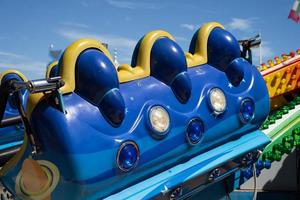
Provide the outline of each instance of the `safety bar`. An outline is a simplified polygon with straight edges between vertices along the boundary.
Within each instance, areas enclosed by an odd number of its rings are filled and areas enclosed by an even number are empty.
[[[10,79],[5,81],[1,83],[0,88],[0,127],[4,127],[17,124],[21,122],[24,124],[25,132],[28,136],[30,142],[33,148],[33,152],[37,153],[40,149],[40,145],[38,139],[36,135],[31,127],[29,120],[26,115],[26,113],[22,105],[21,94],[21,90],[27,90],[31,93],[39,93],[54,92],[64,85],[64,83],[60,77],[55,77],[47,79],[42,79],[34,80],[26,82],[22,81],[19,81],[15,79]],[[3,119],[7,102],[10,95],[15,103],[20,114],[19,116]]]

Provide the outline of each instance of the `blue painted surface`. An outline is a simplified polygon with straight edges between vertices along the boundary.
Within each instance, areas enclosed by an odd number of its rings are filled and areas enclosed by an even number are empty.
[[[189,49],[189,53],[194,54],[195,52],[196,45],[198,42],[198,34],[200,30],[199,28],[194,34],[190,43]]]
[[[208,41],[207,54],[208,52],[208,63],[222,71],[226,71],[227,68],[233,60],[240,57],[240,51],[239,44],[235,37],[232,34],[225,30],[221,28],[215,28],[210,34]]]
[[[135,47],[132,55],[131,64],[132,67],[136,67],[137,63],[137,59],[141,44],[145,36],[143,36],[138,42]]]
[[[244,75],[244,72],[241,66],[240,58],[236,58],[230,63],[225,71],[225,72],[230,83],[235,87],[239,85],[243,79]]]
[[[251,151],[256,148],[261,147],[265,145],[270,142],[269,138],[263,134],[259,131],[255,131],[242,137],[238,140],[227,143],[210,151],[204,153],[192,159],[187,162],[172,168],[135,185],[128,188],[118,193],[113,195],[106,198],[107,200],[120,199],[150,199],[154,197],[162,191],[163,191],[167,188],[173,188],[197,176],[210,171],[212,169],[219,166],[219,164],[235,158],[239,155]],[[213,196],[217,195],[215,192]]]
[[[60,66],[56,65],[51,69],[49,76],[50,78],[59,76],[59,67]]]
[[[0,151],[3,150],[7,149],[12,147],[19,146],[23,143],[22,139],[21,141],[11,142],[12,141],[6,142],[4,144],[0,146]],[[20,133],[23,133],[21,130]]]
[[[176,184],[204,171],[233,157],[237,157],[251,150],[265,145],[269,140],[264,134],[257,130],[269,113],[269,96],[263,79],[256,68],[243,59],[235,60],[238,47],[235,40],[229,33],[215,29],[209,39],[209,64],[194,67],[181,71],[187,66],[180,66],[179,75],[183,73],[189,78],[191,85],[191,95],[184,105],[168,84],[171,78],[162,79],[159,74],[141,79],[119,84],[114,67],[101,52],[93,49],[85,50],[78,58],[75,71],[76,87],[75,92],[63,95],[66,114],[53,107],[45,100],[41,101],[34,110],[31,117],[32,125],[43,146],[43,153],[32,158],[39,160],[49,160],[57,166],[61,175],[59,184],[51,196],[55,199],[68,198],[98,199],[119,191],[146,180],[166,170],[199,156],[202,158],[198,164],[194,163],[191,171],[179,168],[180,173],[179,178],[175,176],[169,184]],[[152,130],[148,124],[148,110],[155,105],[160,105],[167,109],[170,116],[170,129],[168,133],[163,139],[159,140],[152,137]],[[137,144],[140,151],[140,158],[136,168],[127,173],[121,172],[116,163],[116,156],[121,145],[127,141],[133,141]],[[218,87],[224,91],[227,101],[227,107],[224,113],[216,116],[210,108],[208,95],[210,88]],[[188,142],[186,136],[187,123],[194,118],[199,118],[203,123],[204,131],[202,141],[192,147]],[[240,119],[240,106],[243,100],[251,97],[255,103],[254,117],[247,123],[242,123]],[[234,60],[244,78],[236,87],[232,85],[223,70]],[[22,161],[30,155],[26,154],[16,167],[11,170],[3,179],[9,189],[14,190],[15,186],[14,180],[22,165]],[[174,59],[174,52],[165,51],[171,53],[163,56]],[[159,192],[160,186],[150,194]],[[123,110],[124,115],[115,121]],[[224,47],[230,52],[219,50]],[[160,39],[166,43],[170,42]]]
[[[76,64],[75,72],[76,86],[75,92],[83,98],[92,104],[98,107],[101,112],[106,119],[113,125],[117,126],[121,124],[124,118],[125,112],[125,107],[123,98],[119,91],[119,84],[116,70],[113,64],[101,51],[94,49],[87,49],[79,55]]]
[[[0,150],[4,150],[22,144],[22,141],[24,136],[24,132],[23,125],[21,124],[17,124],[19,125],[2,128],[0,128]],[[13,101],[12,97],[8,97],[8,102],[5,109],[4,118],[14,117],[19,115],[19,113],[16,106]],[[14,73],[9,73],[2,78],[1,82],[3,83],[4,81],[11,80],[17,80],[22,81],[22,78],[18,75]],[[27,103],[28,93],[26,90],[22,91],[22,97],[23,107],[25,107]]]
[[[181,103],[186,103],[191,95],[192,85],[188,74],[186,73],[187,69],[187,64],[184,52],[174,41],[168,38],[159,38],[154,44],[151,50],[150,62],[151,70],[151,75],[171,87],[175,95]]]

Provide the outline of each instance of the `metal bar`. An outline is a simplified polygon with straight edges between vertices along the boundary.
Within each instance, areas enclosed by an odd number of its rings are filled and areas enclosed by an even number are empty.
[[[22,119],[21,116],[14,116],[16,117],[12,117],[4,119],[1,121],[0,128],[6,127],[19,124],[20,123],[22,123]]]
[[[20,145],[18,146],[13,147],[3,150],[4,151],[0,151],[0,166],[2,166],[12,157],[20,150]]]

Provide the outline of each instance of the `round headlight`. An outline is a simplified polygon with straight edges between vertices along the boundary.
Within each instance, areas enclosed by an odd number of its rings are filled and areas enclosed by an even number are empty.
[[[210,90],[209,95],[209,102],[212,109],[215,113],[216,114],[220,114],[224,112],[226,108],[227,103],[226,102],[226,98],[224,92],[219,88],[214,88]]]
[[[190,121],[187,127],[186,134],[188,140],[191,145],[194,145],[200,142],[203,136],[204,131],[204,127],[202,121],[200,119],[196,118]]]
[[[150,109],[149,114],[150,125],[155,134],[159,136],[163,136],[168,133],[166,132],[169,130],[170,122],[170,118],[168,113],[164,107],[160,106],[154,106]]]
[[[118,152],[117,159],[117,164],[118,166],[121,170],[126,172],[131,170],[137,165],[139,158],[139,150],[137,146],[134,142],[128,141],[129,142],[124,142],[121,146]]]
[[[243,123],[248,123],[254,116],[255,109],[255,105],[252,99],[246,98],[248,99],[244,99],[241,104],[240,109],[240,118]]]

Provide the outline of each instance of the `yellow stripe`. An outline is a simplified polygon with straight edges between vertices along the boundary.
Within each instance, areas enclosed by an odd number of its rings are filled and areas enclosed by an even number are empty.
[[[85,50],[90,48],[97,49],[101,51],[113,62],[112,58],[110,54],[106,48],[98,41],[90,39],[82,39],[75,42],[68,47],[63,54],[62,60],[60,64],[60,74],[62,78],[65,82],[65,85],[60,89],[63,94],[73,92],[75,89],[75,67],[78,56]]]
[[[24,75],[20,72],[18,70],[14,70],[11,69],[7,70],[6,70],[0,73],[0,83],[2,80],[2,78],[8,74],[16,74],[22,78],[20,79],[24,79],[22,80],[26,82],[29,80],[24,76],[26,75]]]
[[[141,43],[138,54],[137,55],[137,62],[135,67],[133,69],[131,66],[127,65],[121,65],[118,69],[118,74],[119,82],[122,83],[138,79],[144,78],[150,75],[150,56],[152,47],[157,39],[161,38],[162,37],[166,37],[172,40],[174,40],[173,36],[168,33],[164,31],[158,30],[150,32],[146,34]]]
[[[137,57],[137,62],[134,68],[127,64],[121,65],[118,68],[118,78],[120,83],[122,83],[139,79],[144,78],[150,75],[150,62],[151,50],[156,40],[162,37],[166,37],[172,40],[174,40],[173,36],[166,32],[160,30],[156,30],[146,34],[141,43]],[[113,63],[113,59],[107,49],[99,42],[95,40],[87,39],[82,39],[75,42],[68,47],[63,54],[60,65],[60,74],[65,83],[65,85],[59,90],[64,94],[73,92],[75,89],[75,67],[77,59],[81,52],[87,49],[91,48],[98,49],[104,53]],[[199,30],[195,46],[195,54],[186,53],[186,58],[188,67],[192,67],[200,65],[207,63],[207,45],[208,39],[210,34],[213,29],[218,27],[223,29],[223,26],[216,22],[213,22],[203,25],[200,30]],[[40,101],[44,94],[31,94],[28,99],[27,110],[28,116],[30,116],[36,104]]]
[[[192,54],[188,52],[186,54],[186,58],[188,66],[189,67],[194,67],[200,65],[206,64],[208,60],[207,51],[207,45],[209,36],[211,32],[214,28],[220,28],[224,29],[224,27],[220,24],[216,22],[211,22],[202,26],[198,32],[198,36],[197,37],[195,46],[195,50],[194,54]]]
[[[84,50],[94,48],[92,49],[97,49],[101,51],[113,62],[112,58],[110,54],[107,49],[103,46],[101,42],[95,40],[89,39],[81,39],[73,43],[64,51],[63,56],[61,60],[61,63],[59,63],[60,75],[66,84],[59,90],[64,94],[74,92],[75,88],[75,68],[76,62],[78,57]],[[30,119],[31,115],[31,114],[35,107],[38,103],[42,99],[44,95],[40,93],[36,93],[38,94],[30,94],[28,98],[28,101],[26,109],[27,114]]]

